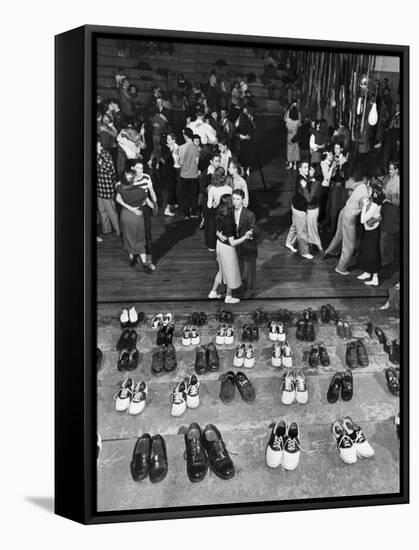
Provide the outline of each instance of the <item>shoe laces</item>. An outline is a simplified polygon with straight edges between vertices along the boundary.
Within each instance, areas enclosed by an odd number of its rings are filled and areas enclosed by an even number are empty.
[[[173,404],[177,404],[176,405],[183,403],[181,402],[184,402],[184,392],[179,390],[180,389],[176,388],[175,389],[173,392]]]
[[[117,399],[117,398],[121,399],[125,399],[130,395],[132,395],[132,391],[130,387],[120,387],[122,388],[118,389],[114,395],[114,398]]]
[[[197,396],[199,393],[199,382],[198,382],[195,384],[188,385],[188,395],[192,397]]]
[[[283,446],[283,441],[282,436],[274,435],[273,443],[272,444],[272,448],[275,450],[282,450]]]
[[[338,447],[341,448],[348,449],[346,448],[350,448],[354,445],[353,444],[352,440],[349,435],[344,434],[340,436],[338,442]]]
[[[295,379],[293,375],[286,375],[283,381],[283,390],[289,392],[294,391],[295,387]]]
[[[304,376],[300,373],[298,373],[295,377],[296,390],[299,392],[305,392],[306,390],[306,381]]]
[[[197,438],[193,438],[190,442],[189,453],[188,453],[191,459],[192,463],[200,462],[205,454],[205,451],[202,446],[199,439]]]
[[[293,452],[298,451],[296,450],[301,450],[300,444],[298,438],[296,438],[288,437],[286,441],[286,447],[288,451]]]

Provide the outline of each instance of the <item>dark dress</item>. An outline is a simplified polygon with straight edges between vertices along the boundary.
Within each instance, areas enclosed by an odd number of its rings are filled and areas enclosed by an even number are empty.
[[[145,239],[144,218],[142,212],[140,216],[135,215],[124,207],[121,210],[120,222],[123,239],[123,250],[130,254],[137,255],[145,253]],[[143,208],[143,203],[146,197],[146,193],[141,187],[134,185],[124,186],[119,183],[115,188],[116,193],[119,193],[123,201],[130,206]]]
[[[380,269],[381,265],[380,242],[380,225],[376,229],[370,230],[364,230],[358,257],[358,267],[365,272],[370,273],[378,273]]]

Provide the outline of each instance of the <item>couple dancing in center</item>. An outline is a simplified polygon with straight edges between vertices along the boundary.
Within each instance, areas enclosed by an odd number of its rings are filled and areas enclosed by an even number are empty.
[[[252,299],[255,295],[257,246],[256,239],[256,219],[254,213],[244,206],[245,193],[242,189],[238,188],[221,196],[215,217],[216,240],[216,257],[218,265],[218,270],[211,290],[208,296],[209,299],[219,299],[223,296],[219,292],[220,285],[225,284],[226,290],[225,303],[233,304],[240,302],[239,298],[232,295],[233,291],[243,286],[245,290],[244,299]]]

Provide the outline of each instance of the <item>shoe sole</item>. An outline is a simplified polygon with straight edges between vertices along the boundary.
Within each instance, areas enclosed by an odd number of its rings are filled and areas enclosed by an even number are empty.
[[[272,360],[271,362],[273,367],[278,368],[282,366],[282,359],[280,358],[272,358]]]

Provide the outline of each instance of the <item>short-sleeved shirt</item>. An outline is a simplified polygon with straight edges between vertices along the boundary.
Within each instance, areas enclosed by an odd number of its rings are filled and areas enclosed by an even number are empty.
[[[143,207],[143,203],[146,198],[146,191],[139,186],[135,185],[124,186],[119,182],[115,187],[115,191],[120,194],[123,201],[127,204],[132,207]]]
[[[234,216],[230,216],[217,221],[216,227],[217,231],[222,232],[224,236],[228,238],[232,237],[236,238],[236,227],[235,223]],[[221,241],[225,244],[230,245],[229,240],[225,241]]]

